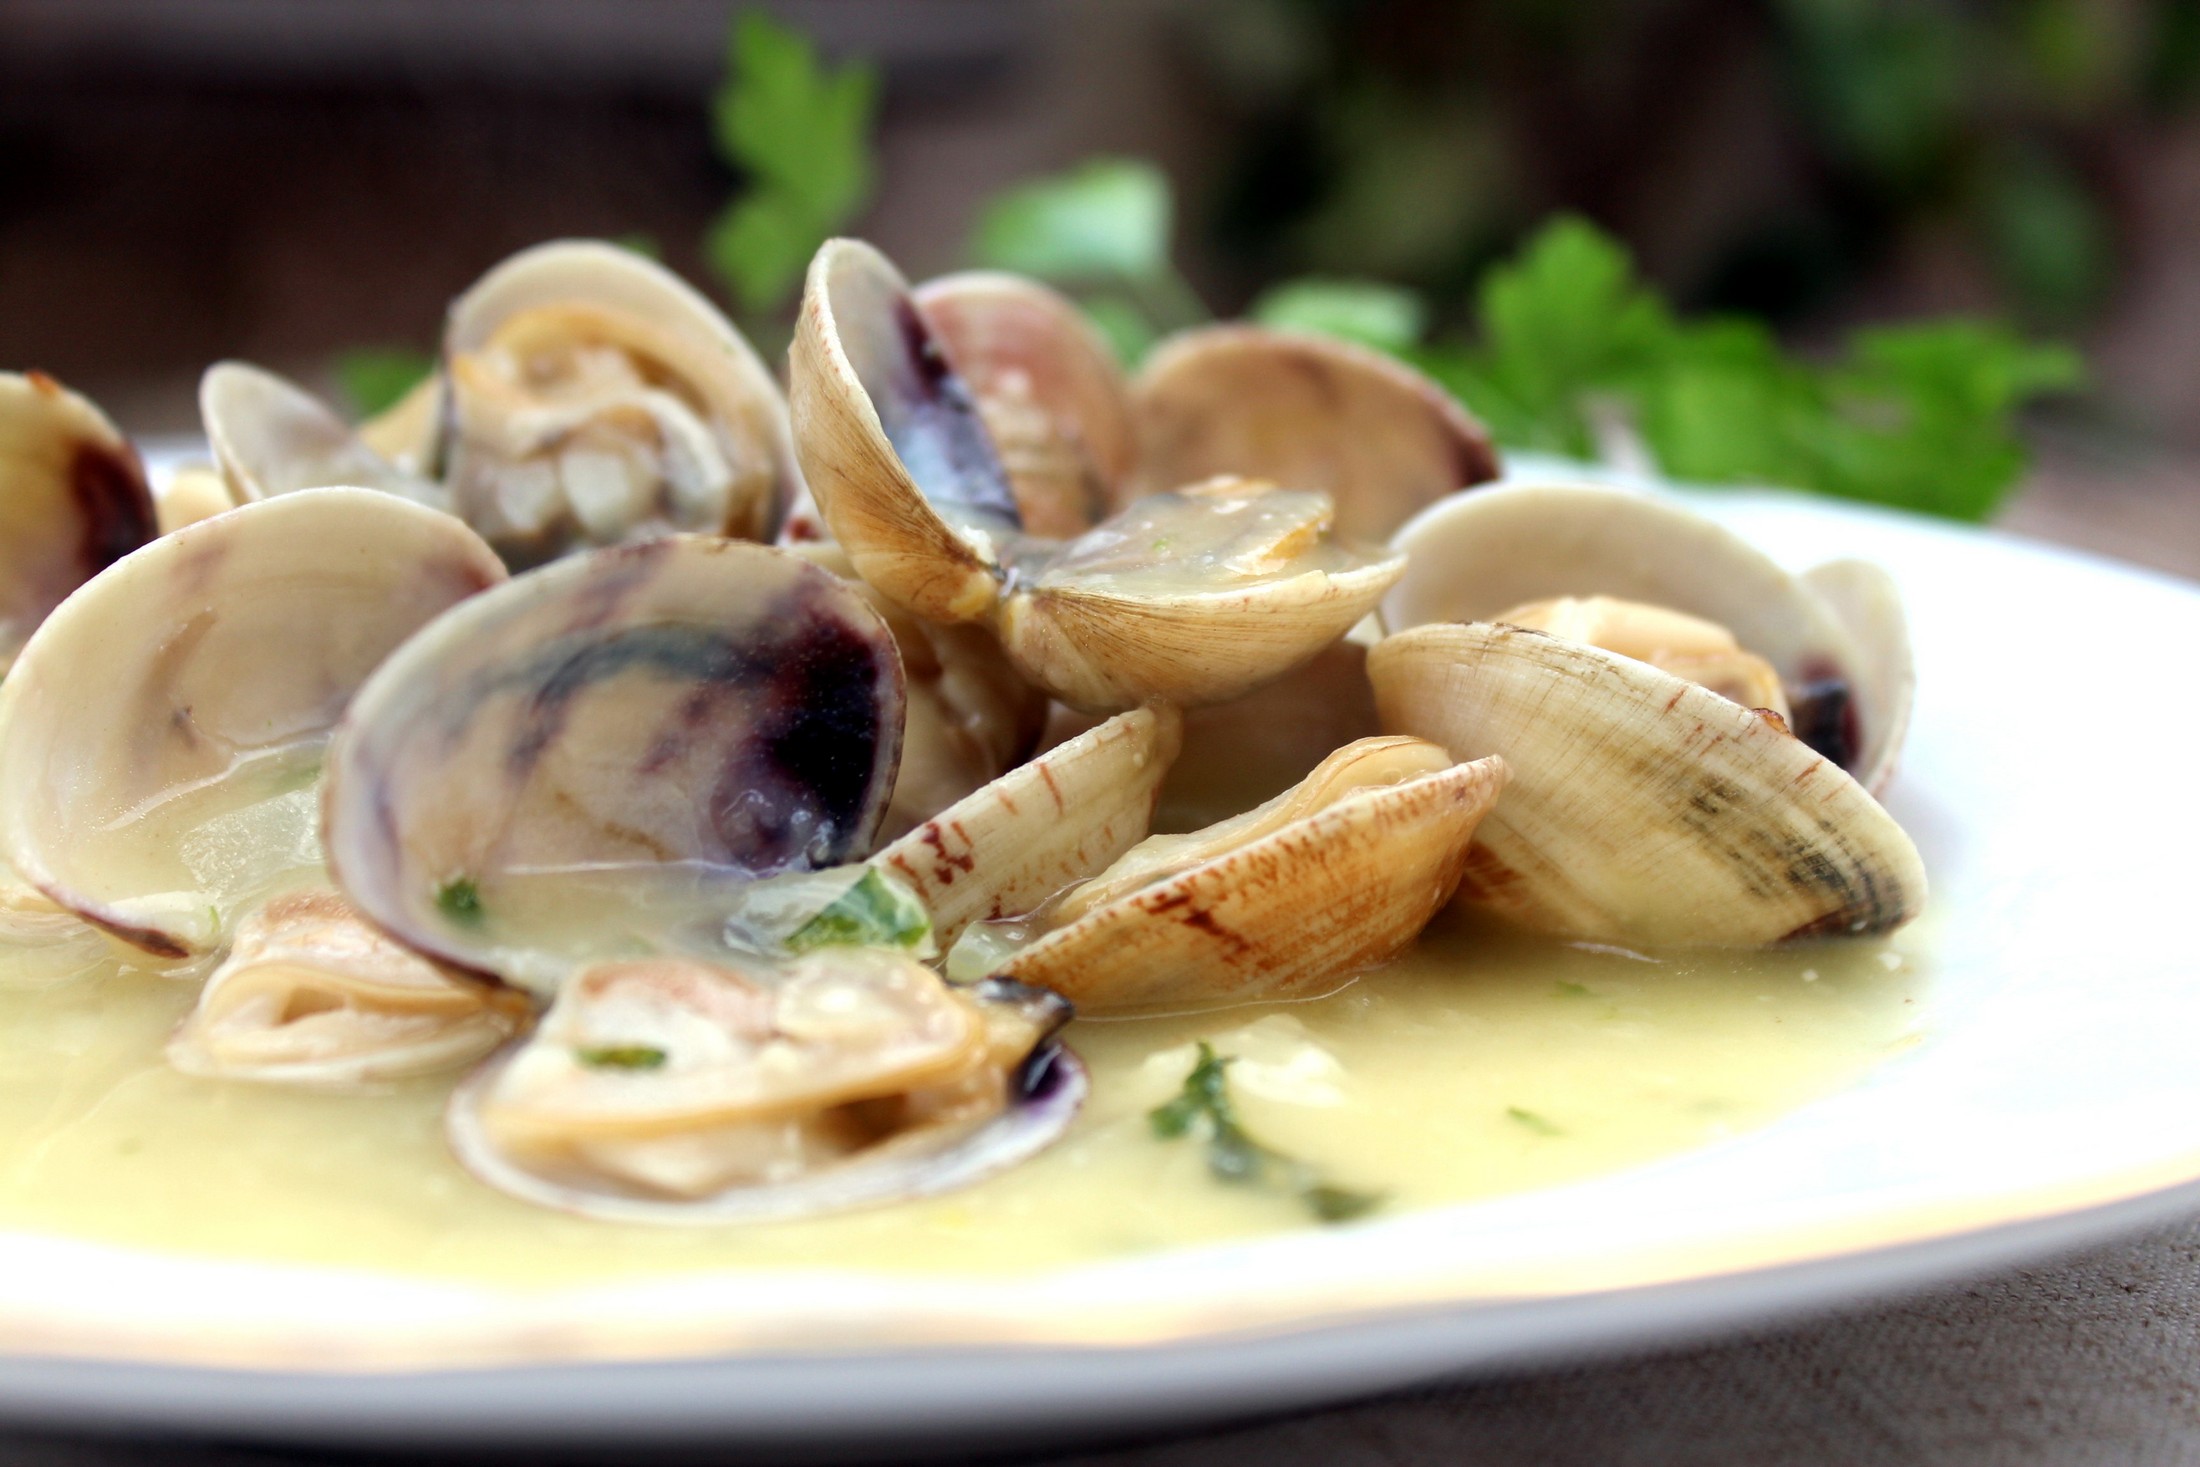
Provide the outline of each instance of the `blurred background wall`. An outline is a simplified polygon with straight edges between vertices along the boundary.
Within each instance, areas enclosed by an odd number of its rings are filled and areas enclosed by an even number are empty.
[[[2046,429],[2050,468],[2113,483],[2101,493],[2192,494],[2182,456],[2200,440],[2200,0],[1050,0],[773,0],[768,7],[836,53],[873,56],[884,69],[880,194],[860,226],[919,274],[958,264],[979,202],[1007,182],[1100,152],[1154,157],[1176,180],[1186,271],[1217,308],[1237,306],[1265,280],[1307,271],[1387,276],[1464,308],[1474,275],[1553,208],[1577,208],[1631,242],[1649,274],[1683,305],[1752,311],[1807,347],[1857,320],[1945,310],[1990,311],[2086,347],[2098,390]],[[244,355],[321,382],[333,352],[366,343],[430,344],[447,296],[510,249],[553,235],[646,233],[681,272],[706,283],[701,237],[740,180],[713,154],[706,119],[732,8],[721,0],[0,0],[0,364],[42,366],[90,392],[138,430],[189,427],[195,373],[212,358]]]

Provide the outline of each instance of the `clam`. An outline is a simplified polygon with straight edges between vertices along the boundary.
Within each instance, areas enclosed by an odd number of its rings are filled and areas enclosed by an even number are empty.
[[[891,633],[858,590],[789,552],[711,537],[671,536],[568,558],[534,570],[442,617],[390,657],[355,698],[330,754],[324,817],[328,859],[340,887],[365,914],[425,953],[547,993],[590,963],[688,946],[712,956],[726,916],[758,878],[846,864],[869,853],[893,787],[903,715],[903,677]]]
[[[0,969],[0,989],[45,988],[87,977],[111,965],[118,955],[117,946],[106,934],[21,881],[0,866],[0,955],[5,957],[5,967]]]
[[[156,516],[142,465],[130,444],[94,405],[43,374],[0,373],[0,672],[4,674],[36,627],[79,585],[156,535]]]
[[[275,373],[242,362],[226,361],[210,366],[200,379],[199,400],[201,416],[214,456],[237,501],[247,502],[310,488],[352,486],[378,489],[430,507],[449,509],[449,497],[439,485],[396,465],[367,445],[336,412],[307,391]]]
[[[38,628],[0,690],[0,848],[23,878],[48,898],[150,954],[179,959],[218,951],[236,920],[259,899],[307,877],[318,868],[315,784],[325,743],[352,692],[389,651],[443,610],[504,576],[488,546],[455,519],[364,488],[303,491],[245,506],[167,535],[117,561],[78,590]]]
[[[568,558],[528,573],[444,617],[392,656],[356,697],[331,754],[324,823],[331,867],[354,904],[416,948],[552,998],[536,1033],[493,1058],[452,1097],[447,1126],[455,1154],[488,1183],[521,1198],[612,1218],[675,1221],[796,1216],[945,1190],[1030,1154],[1060,1134],[1084,1093],[1082,1071],[1051,1039],[1069,1012],[1061,1000],[1006,984],[951,989],[920,959],[932,950],[923,905],[885,869],[849,864],[869,852],[893,787],[903,712],[902,672],[891,632],[860,591],[795,553],[721,539],[677,535]]]
[[[1547,633],[1485,622],[1419,625],[1385,638],[1370,655],[1369,667],[1384,728],[1441,743],[1462,757],[1501,756],[1513,772],[1512,783],[1479,828],[1458,896],[1531,928],[1577,938],[1632,945],[1757,946],[1810,936],[1875,934],[1896,928],[1919,911],[1927,884],[1910,838],[1860,784],[1789,731],[1784,721],[1640,660]]]
[[[577,548],[681,530],[769,539],[794,487],[784,400],[776,382],[735,327],[707,300],[657,263],[609,243],[568,240],[531,247],[497,266],[452,304],[442,348],[447,405],[439,457],[456,509],[516,565],[538,562]]]
[[[1773,707],[1808,746],[1873,786],[1890,770],[1908,714],[1910,682],[1902,673],[1866,676],[1865,669],[1906,668],[1909,655],[1897,598],[1885,578],[1858,581],[1860,614],[1853,627],[1827,598],[1731,532],[1667,500],[1613,488],[1522,482],[1479,491],[1438,503],[1399,532],[1393,546],[1409,555],[1409,569],[1382,604],[1383,623],[1393,633],[1428,622],[1513,620],[1598,642],[1592,616],[1613,634],[1605,648],[1639,656],[1663,637],[1679,657],[1702,656],[1701,676],[1760,706]],[[1752,657],[1770,666],[1781,689],[1779,700],[1760,692],[1764,679],[1744,669]],[[1692,630],[1658,613],[1677,613],[1698,623]]]
[[[1025,531],[1034,536],[1065,541],[1085,532],[1122,506],[1137,452],[1128,395],[1112,352],[1073,301],[1034,281],[1008,273],[977,271],[939,277],[916,288],[911,299],[967,387],[1002,463]],[[1214,476],[1200,472],[1160,487]]]
[[[1337,750],[1297,786],[1252,811],[1192,834],[1148,837],[1096,877],[1071,888],[1022,921],[972,927],[950,954],[950,974],[982,971],[1046,987],[1069,998],[1088,1014],[1195,1008],[1313,995],[1399,955],[1454,893],[1476,829],[1507,782],[1506,761],[1489,757],[1459,764],[1442,746],[1417,738],[1375,736]]]
[[[154,492],[157,524],[160,534],[167,534],[235,507],[238,501],[226,477],[214,466],[202,464],[180,465],[169,474],[165,482],[155,485]]]
[[[440,468],[437,459],[441,436],[441,415],[446,392],[440,371],[427,374],[390,406],[357,426],[356,435],[366,447],[403,472],[433,478]]]
[[[1891,576],[1879,566],[1859,560],[1846,559],[1823,563],[1802,574],[1802,583],[1821,598],[1850,633],[1859,653],[1851,674],[1858,704],[1864,715],[1851,768],[1858,781],[1877,794],[1891,780],[1907,730],[1915,693],[1915,664],[1901,595]]]
[[[1127,711],[1057,746],[978,790],[877,852],[870,863],[906,881],[929,909],[934,936],[941,945],[950,944],[974,921],[1005,918],[1031,911],[1053,894],[1103,869],[1146,836],[1158,791],[1178,748],[1181,719],[1172,709],[1162,708]]]
[[[1131,407],[1138,438],[1137,490],[1151,492],[1222,474],[1272,480],[1296,489],[1326,492],[1335,500],[1339,530],[1347,536],[1380,542],[1422,508],[1452,493],[1497,477],[1500,465],[1488,434],[1443,387],[1389,356],[1325,336],[1230,323],[1183,332],[1158,346],[1133,383]]]
[[[792,404],[804,474],[824,519],[863,579],[895,602],[932,622],[989,624],[1022,674],[1052,695],[1089,711],[1116,710],[1154,701],[1188,705],[1230,698],[1303,662],[1351,627],[1402,572],[1400,560],[1355,550],[1333,534],[1329,497],[1245,479],[1216,480],[1143,498],[1090,531],[1063,544],[1028,535],[1011,482],[968,384],[957,374],[893,266],[865,244],[841,239],[823,246],[811,267],[792,355]]]
[[[425,958],[365,920],[331,889],[307,888],[278,895],[243,919],[226,956],[166,1051],[175,1068],[194,1075],[290,1084],[345,1086],[439,1071],[477,1060],[518,1031],[532,1015],[531,1006],[521,994]]]
[[[895,639],[905,675],[906,710],[902,745],[892,799],[879,831],[879,840],[896,839],[1020,764],[1034,749],[1049,709],[1046,696],[1023,680],[1007,660],[997,640],[980,627],[934,624],[913,616],[856,579],[844,550],[827,539],[787,544],[786,549],[851,581],[885,620]]]
[[[533,1035],[480,1069],[453,1097],[446,1126],[454,1154],[483,1181],[525,1200],[618,1221],[687,1223],[779,1220],[938,1194],[1030,1157],[1061,1134],[1088,1088],[1083,1069],[1051,1040],[1070,1012],[1055,996],[1000,980],[957,989],[908,955],[860,947],[828,947],[785,963],[731,964],[658,957],[587,968],[564,989]]]

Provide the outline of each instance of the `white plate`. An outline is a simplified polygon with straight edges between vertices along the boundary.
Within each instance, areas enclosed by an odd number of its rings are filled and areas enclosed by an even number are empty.
[[[2187,935],[2199,877],[2199,590],[2168,579],[2022,541],[1818,501],[1740,493],[1703,499],[1709,510],[1792,565],[1863,554],[1891,568],[1908,595],[1922,670],[1917,722],[1889,803],[1917,838],[1931,872],[1934,969],[1918,1047],[1847,1092],[1733,1142],[1571,1187],[1326,1230],[1004,1280],[722,1274],[536,1294],[289,1267],[209,1263],[28,1236],[0,1236],[0,1412],[52,1422],[185,1428],[340,1445],[404,1441],[713,1442],[918,1445],[1133,1429],[1327,1401],[1443,1375],[1661,1342],[1990,1267],[2200,1204],[2200,968]]]

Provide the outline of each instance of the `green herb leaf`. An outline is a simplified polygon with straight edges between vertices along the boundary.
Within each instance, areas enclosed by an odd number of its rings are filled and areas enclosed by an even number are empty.
[[[2083,364],[2067,349],[2031,344],[1999,324],[1954,320],[1860,332],[1844,362],[1823,368],[1788,357],[1762,323],[1735,319],[1681,320],[1637,279],[1625,249],[1581,219],[1560,218],[1532,238],[1516,261],[1493,268],[1480,291],[1482,339],[1478,347],[1428,346],[1401,351],[1476,411],[1505,445],[1587,457],[1596,451],[1591,412],[1613,411],[1650,451],[1663,473],[1682,480],[1786,486],[1964,519],[1986,518],[2020,477],[2026,461],[2013,416],[2032,397],[2081,385]]]
[[[391,408],[436,369],[433,356],[415,349],[399,347],[369,347],[340,352],[331,365],[332,374],[355,416],[371,417]]]
[[[718,213],[704,240],[705,257],[745,309],[767,311],[790,297],[799,285],[808,263],[825,237],[802,203],[776,191],[761,188],[736,199]]]
[[[485,915],[476,881],[470,878],[457,878],[443,884],[437,891],[435,900],[438,910],[453,923],[464,926],[479,926]]]
[[[1327,1182],[1316,1168],[1258,1142],[1239,1123],[1228,1087],[1226,1069],[1233,1059],[1217,1055],[1210,1044],[1201,1040],[1194,1065],[1177,1096],[1148,1112],[1148,1121],[1157,1138],[1171,1140],[1185,1137],[1202,1117],[1207,1121],[1208,1169],[1217,1180],[1232,1185],[1262,1186],[1292,1194],[1321,1222],[1341,1222],[1363,1215],[1385,1201],[1383,1194],[1353,1191]]]
[[[784,946],[798,953],[829,945],[915,948],[922,944],[932,931],[929,915],[921,900],[908,887],[875,868],[868,868],[858,880],[788,937]]]
[[[1093,159],[1063,173],[1027,182],[994,198],[981,213],[972,249],[982,264],[1056,280],[1126,279],[1147,281],[1173,272],[1168,255],[1173,206],[1168,179],[1151,163],[1120,159]]]
[[[1318,1184],[1303,1190],[1301,1197],[1320,1221],[1333,1223],[1347,1221],[1363,1216],[1381,1206],[1386,1199],[1382,1193],[1356,1191],[1328,1184]]]
[[[1547,1137],[1557,1137],[1566,1134],[1563,1130],[1539,1114],[1520,1107],[1515,1106],[1507,1108],[1506,1115],[1511,1119],[1537,1135]]]
[[[1272,327],[1321,333],[1387,351],[1402,352],[1419,342],[1429,317],[1426,303],[1416,292],[1375,281],[1309,278],[1289,281],[1269,289],[1255,301],[1248,313],[1253,319]]]
[[[576,1048],[574,1054],[581,1063],[592,1068],[632,1071],[651,1071],[661,1068],[669,1058],[667,1051],[658,1047],[639,1044]]]
[[[713,99],[713,133],[720,155],[747,174],[748,189],[715,223],[705,248],[713,266],[744,305],[761,310],[782,302],[800,276],[801,266],[822,242],[862,210],[874,187],[871,135],[877,100],[877,74],[867,62],[852,62],[836,68],[825,64],[808,38],[758,9],[736,15],[729,50],[728,76]]]

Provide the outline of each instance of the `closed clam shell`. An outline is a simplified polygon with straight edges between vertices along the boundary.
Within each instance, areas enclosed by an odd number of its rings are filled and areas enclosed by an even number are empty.
[[[200,380],[200,414],[217,464],[239,503],[310,488],[349,486],[376,488],[438,509],[448,507],[448,497],[438,485],[399,467],[367,445],[342,418],[312,394],[277,374],[244,362],[224,361],[209,367]]]
[[[724,921],[726,892],[761,876],[846,863],[868,853],[893,786],[903,713],[902,668],[889,630],[856,589],[786,551],[711,537],[675,536],[573,556],[530,572],[441,620],[390,658],[360,692],[331,749],[323,815],[328,859],[339,886],[363,912],[423,951],[542,990],[556,989],[575,966],[653,944],[679,923]]]
[[[1865,658],[1852,630],[1824,599],[1770,558],[1727,529],[1662,497],[1601,486],[1530,482],[1497,486],[1439,502],[1398,531],[1392,546],[1408,555],[1408,569],[1382,602],[1383,625],[1394,633],[1429,622],[1488,620],[1520,605],[1555,597],[1602,595],[1661,606],[1721,624],[1746,650],[1769,661],[1788,689],[1796,734],[1845,768],[1863,771],[1866,748],[1876,760],[1892,759],[1893,733],[1907,719],[1905,710],[1877,705],[1861,674]],[[1878,628],[1901,638],[1898,615]]]
[[[1065,540],[1086,531],[1120,507],[1136,450],[1126,387],[1113,353],[1073,301],[1036,281],[1003,272],[975,271],[942,276],[916,288],[913,301],[960,377],[968,384],[1009,477],[1024,527],[1034,535]]]
[[[768,540],[796,489],[785,402],[776,381],[738,329],[709,301],[668,270],[631,250],[599,240],[561,240],[534,246],[499,263],[452,304],[444,333],[442,434],[435,453],[458,509],[517,563],[533,563],[572,548],[670,531],[699,531]],[[644,460],[654,467],[638,482],[632,477]]]
[[[1328,492],[1335,500],[1339,528],[1348,537],[1380,542],[1421,509],[1448,494],[1498,477],[1498,459],[1487,432],[1438,384],[1405,364],[1366,348],[1320,335],[1233,324],[1195,328],[1170,338],[1154,351],[1131,385],[1132,414],[1139,445],[1138,489],[1152,493],[1223,474],[1272,480],[1289,489]]]
[[[128,441],[93,404],[43,374],[0,373],[0,672],[4,672],[34,630],[63,599],[85,581],[157,534],[155,512],[142,464]]]
[[[1876,934],[1915,917],[1927,891],[1923,865],[1909,837],[1859,783],[1770,719],[1650,665],[1546,634],[1486,623],[1423,625],[1387,637],[1370,655],[1369,669],[1385,728],[1441,742],[1461,757],[1502,756],[1514,773],[1504,797],[1481,823],[1459,896],[1536,929],[1578,938],[1641,945],[1761,946],[1801,937]]]
[[[1453,764],[1441,749],[1429,749],[1431,770],[1395,783],[1352,789],[1251,839],[1175,837],[1178,850],[1205,857],[1107,901],[1002,959],[996,972],[1059,992],[1088,1014],[1200,1008],[1316,994],[1401,953],[1454,893],[1476,829],[1507,782],[1505,760],[1490,758]],[[1338,752],[1325,770],[1354,756],[1385,757],[1413,740],[1377,738]],[[1324,778],[1318,769],[1302,790]]]
[[[504,577],[489,547],[456,519],[365,488],[307,490],[248,505],[166,535],[117,562],[77,591],[41,627],[0,689],[0,843],[20,874],[56,902],[152,954],[177,958],[216,950],[262,881],[315,862],[312,789],[326,741],[354,691],[394,648],[448,608]]]
[[[945,948],[972,922],[1027,913],[1054,893],[1101,870],[1147,835],[1157,793],[1177,749],[1181,719],[1172,709],[1160,708],[1128,711],[1065,741],[990,783],[879,851],[870,861],[909,882],[931,914],[935,939]]]

